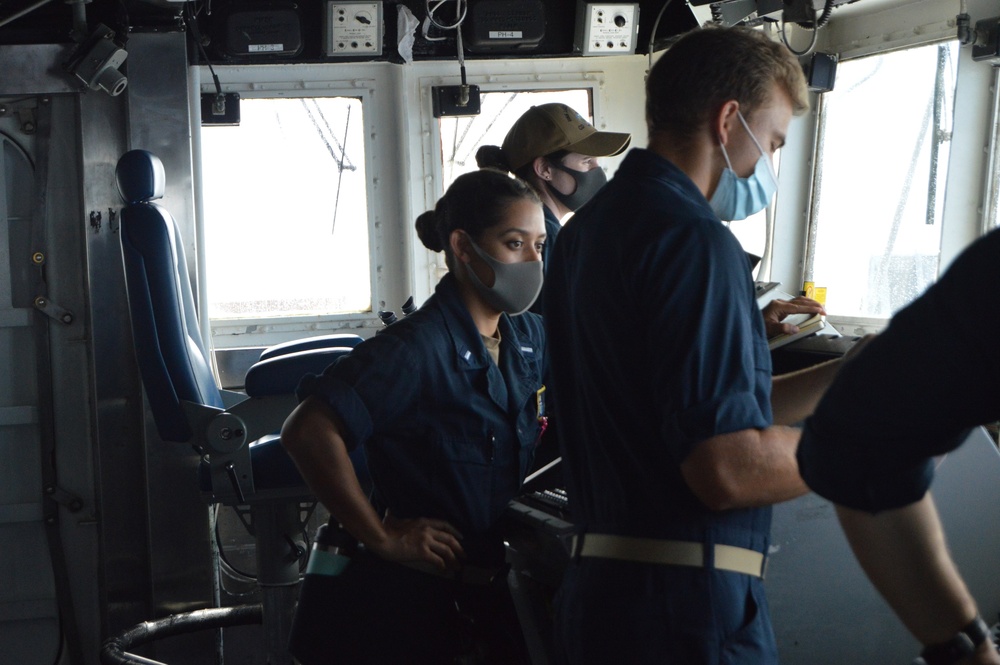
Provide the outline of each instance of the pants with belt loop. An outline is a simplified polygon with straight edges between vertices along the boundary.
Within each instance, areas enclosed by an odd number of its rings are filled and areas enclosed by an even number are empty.
[[[777,652],[762,580],[745,574],[700,568],[639,563],[596,558],[581,558],[569,565],[556,599],[556,651],[561,665],[593,665],[619,662],[634,665],[778,665]]]
[[[463,584],[384,561],[370,554],[358,554],[342,573],[336,576],[307,575],[303,583],[290,637],[290,651],[302,665],[374,665],[410,663],[421,665],[451,665],[457,662],[496,665],[521,665],[527,663],[527,652],[504,576],[489,586]]]

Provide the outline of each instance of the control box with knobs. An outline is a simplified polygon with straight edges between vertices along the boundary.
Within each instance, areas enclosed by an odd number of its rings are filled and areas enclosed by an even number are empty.
[[[371,56],[382,54],[383,25],[382,2],[356,2],[348,0],[326,2],[324,18],[324,55],[331,57]]]
[[[639,3],[588,3],[581,0],[577,5],[575,44],[575,50],[585,56],[634,54],[637,40],[639,12]]]

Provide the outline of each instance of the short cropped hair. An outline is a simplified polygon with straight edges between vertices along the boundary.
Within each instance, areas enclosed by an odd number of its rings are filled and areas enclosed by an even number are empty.
[[[772,40],[760,30],[742,27],[706,27],[685,34],[661,57],[652,69],[647,80],[646,116],[650,135],[663,130],[680,139],[692,137],[726,101],[738,100],[743,117],[749,118],[757,108],[767,102],[774,82],[791,98],[794,115],[800,115],[808,109],[808,93],[802,66],[784,45]]]

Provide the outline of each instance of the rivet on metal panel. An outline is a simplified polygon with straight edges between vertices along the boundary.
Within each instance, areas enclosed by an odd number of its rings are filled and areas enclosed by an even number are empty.
[[[36,252],[32,254],[32,262],[37,265],[42,265],[45,261],[45,255],[41,252]]]

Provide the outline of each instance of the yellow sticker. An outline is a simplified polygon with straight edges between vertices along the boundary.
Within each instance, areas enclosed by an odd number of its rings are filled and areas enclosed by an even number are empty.
[[[814,296],[815,289],[814,282],[810,281],[805,281],[803,284],[803,295],[808,298],[815,299]]]
[[[814,294],[813,298],[825,307],[827,294],[827,287],[813,287]]]
[[[536,403],[537,417],[540,419],[545,417],[545,402],[544,395],[546,388],[543,384],[540,389],[536,391]]]

